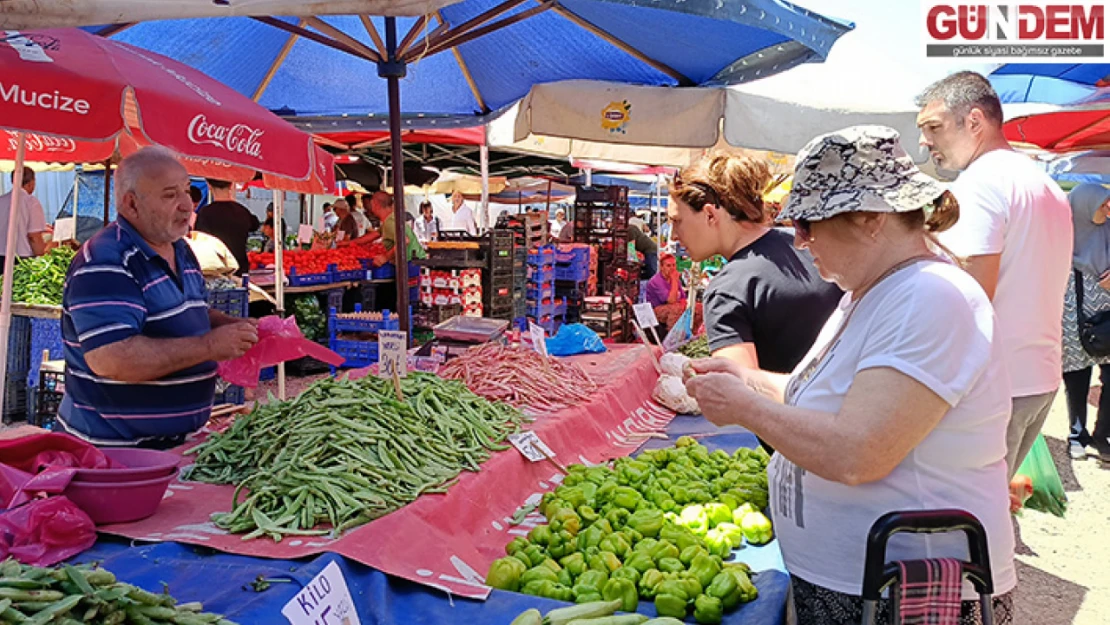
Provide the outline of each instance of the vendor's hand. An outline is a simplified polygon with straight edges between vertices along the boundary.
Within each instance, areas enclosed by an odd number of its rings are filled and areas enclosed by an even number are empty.
[[[739,419],[760,396],[750,389],[743,379],[729,373],[714,372],[696,375],[686,381],[687,393],[697,400],[699,408],[708,420],[718,426],[738,424],[747,425]]]
[[[207,338],[212,359],[218,361],[232,360],[241,356],[254,345],[258,342],[257,322],[253,321],[242,320],[234,323],[226,324],[212,330],[206,337]]]
[[[745,379],[745,369],[733,361],[725,358],[702,358],[687,362],[683,370],[684,380],[689,380],[696,375],[715,373],[729,374],[742,379]]]
[[[1099,284],[1102,288],[1106,290],[1110,290],[1110,269],[1100,276]]]

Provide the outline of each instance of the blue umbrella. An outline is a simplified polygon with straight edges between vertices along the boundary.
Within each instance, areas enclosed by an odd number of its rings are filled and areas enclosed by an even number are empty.
[[[1110,64],[1044,64],[1015,63],[1003,65],[990,74],[989,79],[1003,103],[1026,103],[1067,104],[1087,97],[1095,93],[1098,88],[1110,84]]]
[[[739,83],[778,73],[804,62],[824,60],[836,40],[853,26],[778,0],[655,0],[650,3],[628,0],[464,0],[419,18],[352,16],[289,17],[235,17],[147,22],[96,28],[95,32],[175,58],[246,94],[268,108],[297,116],[357,116],[388,113],[394,164],[402,162],[400,135],[402,115],[444,117],[486,115],[523,97],[533,84],[571,79],[593,79],[648,85],[686,86]],[[396,241],[403,241],[403,197],[396,195]],[[402,329],[407,329],[408,289],[398,289]],[[404,189],[402,167],[393,167],[395,189]],[[407,280],[406,262],[397,262],[399,284]],[[400,97],[402,84],[406,94],[403,108]]]

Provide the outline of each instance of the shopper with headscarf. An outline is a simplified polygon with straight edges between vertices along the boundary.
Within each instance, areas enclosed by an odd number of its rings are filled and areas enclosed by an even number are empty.
[[[1078,337],[1077,274],[1082,277],[1083,309],[1087,319],[1110,308],[1110,226],[1106,225],[1110,209],[1110,190],[1098,184],[1082,184],[1073,189],[1068,198],[1072,210],[1074,231],[1073,270],[1068,282],[1062,323],[1063,331],[1063,378],[1071,428],[1069,436],[1069,453],[1074,460],[1087,458],[1086,446],[1093,446],[1103,461],[1110,461],[1110,391],[1105,390],[1110,387],[1110,357],[1094,357],[1086,351]],[[1104,393],[1100,397],[1095,428],[1089,432],[1087,428],[1087,401],[1093,367],[1098,364]]]
[[[864,562],[870,526],[891,511],[964,510],[978,518],[986,532],[994,591],[993,612],[995,625],[1013,623],[1011,593],[1017,582],[1007,487],[1006,435],[1010,409],[1010,388],[1003,343],[989,298],[973,277],[940,253],[933,237],[957,221],[960,211],[953,196],[917,168],[902,148],[896,130],[880,126],[857,126],[815,138],[797,156],[793,190],[781,216],[795,223],[795,246],[810,249],[823,279],[837,283],[846,293],[801,364],[790,377],[744,368],[724,359],[695,360],[687,387],[708,419],[718,425],[740,424],[765,439],[777,450],[768,467],[770,511],[792,585],[798,625],[851,625],[862,622]],[[967,538],[957,533],[892,538],[885,554],[890,561],[967,556]],[[980,624],[978,594],[966,585],[957,621],[962,625]],[[880,605],[877,623],[894,623],[885,600]]]

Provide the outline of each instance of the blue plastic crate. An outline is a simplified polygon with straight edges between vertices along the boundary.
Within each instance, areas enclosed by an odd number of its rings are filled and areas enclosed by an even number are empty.
[[[527,264],[531,266],[539,266],[543,267],[547,266],[554,265],[555,261],[555,248],[549,245],[540,247],[534,252],[530,252],[527,256]]]
[[[335,282],[354,281],[360,281],[370,279],[371,271],[364,268],[349,270],[342,270],[334,269],[332,272]]]
[[[533,284],[545,284],[553,282],[556,278],[556,273],[554,265],[542,268],[529,267],[526,276],[526,282]]]
[[[590,254],[590,249],[586,247],[576,247],[565,250],[556,250],[555,259],[557,264],[581,264],[588,267]]]
[[[555,265],[555,279],[561,281],[580,282],[589,279],[589,267],[584,265]]]
[[[64,344],[62,338],[61,319],[37,318],[30,318],[29,368],[26,382],[29,387],[37,387],[44,352],[49,352],[49,360],[64,360]]]
[[[528,300],[525,308],[527,317],[540,318],[554,314],[554,304],[550,300],[545,303],[538,303],[532,300]]]
[[[31,351],[31,318],[20,316],[12,316],[9,332],[9,341],[7,359],[7,368],[9,381],[13,379],[12,374],[16,372],[21,372],[25,375],[29,368]]]
[[[374,341],[360,341],[332,339],[329,344],[330,349],[345,359],[343,367],[356,368],[370,366],[378,361],[378,343]]]
[[[318,274],[307,274],[301,275],[296,272],[296,267],[291,268],[288,278],[290,286],[308,286],[324,284],[330,284],[333,280],[333,274],[329,271]]]
[[[554,295],[554,286],[551,282],[541,285],[535,285],[529,284],[526,289],[524,294],[526,299],[533,300],[551,299]]]
[[[559,316],[565,315],[567,308],[566,300],[561,298],[556,300],[554,307],[554,315]]]
[[[245,403],[245,392],[243,387],[235,385],[230,385],[221,393],[216,393],[214,400],[214,405],[227,404],[241,405]]]
[[[390,311],[386,310],[382,311],[384,319],[380,321],[365,319],[350,319],[337,316],[333,307],[329,320],[332,333],[345,332],[377,332],[383,330],[396,330],[400,328],[399,319],[389,319]],[[356,303],[354,312],[359,313],[363,312],[361,305]]]
[[[236,288],[238,289],[220,290],[209,291],[207,300],[209,308],[237,318],[244,318],[248,317],[249,297],[248,289],[244,288]]]
[[[259,381],[267,381],[272,380],[276,378],[277,368],[275,365],[270,367],[262,368],[260,371]]]
[[[379,267],[372,268],[371,273],[372,279],[387,279],[396,277],[396,266],[392,263],[387,263]],[[408,263],[408,276],[410,280],[420,275],[420,267],[414,263]]]

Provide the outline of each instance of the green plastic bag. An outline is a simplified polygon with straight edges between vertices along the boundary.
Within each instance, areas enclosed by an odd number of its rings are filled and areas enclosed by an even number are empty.
[[[1065,514],[1067,503],[1067,498],[1060,478],[1048,447],[1042,435],[1038,435],[1030,451],[1018,469],[1017,474],[1027,476],[1033,483],[1033,495],[1026,501],[1025,506],[1032,509],[1052,514],[1062,518]]]

